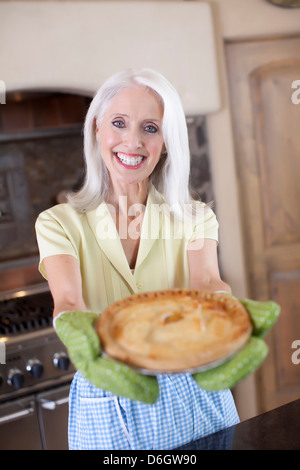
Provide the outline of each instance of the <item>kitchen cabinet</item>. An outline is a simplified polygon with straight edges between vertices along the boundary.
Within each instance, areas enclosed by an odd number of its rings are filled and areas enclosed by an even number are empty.
[[[269,354],[263,365],[255,375],[255,380],[259,413],[265,412],[298,398],[300,394],[300,367],[296,347],[300,347],[300,189],[299,181],[300,171],[300,139],[299,135],[300,117],[300,35],[285,37],[277,37],[225,42],[225,49],[239,191],[240,210],[243,230],[243,247],[245,255],[249,297],[260,300],[273,299],[281,305],[282,311],[278,322],[267,336],[266,340],[269,346]]]

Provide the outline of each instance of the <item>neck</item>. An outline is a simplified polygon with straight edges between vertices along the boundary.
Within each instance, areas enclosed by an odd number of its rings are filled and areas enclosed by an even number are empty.
[[[108,197],[106,202],[112,204],[117,212],[122,214],[127,215],[128,210],[131,206],[139,204],[145,205],[147,200],[149,187],[149,180],[144,180],[141,182],[123,185],[122,183],[115,183],[111,181],[110,189]]]

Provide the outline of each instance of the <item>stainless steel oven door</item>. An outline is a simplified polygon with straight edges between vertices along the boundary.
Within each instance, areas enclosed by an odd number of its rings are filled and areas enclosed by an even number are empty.
[[[61,386],[61,387],[44,392],[37,395],[37,406],[40,424],[43,447],[46,450],[68,450],[68,400],[70,385]]]
[[[32,395],[9,402],[3,403],[0,406],[0,450],[42,450],[42,445],[38,416],[36,411],[35,396]]]

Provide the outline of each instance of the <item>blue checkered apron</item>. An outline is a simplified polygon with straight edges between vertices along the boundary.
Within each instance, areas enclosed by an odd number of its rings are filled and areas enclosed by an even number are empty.
[[[155,450],[171,449],[240,422],[238,416],[231,392],[227,390],[216,392],[207,392],[200,388],[189,374],[158,375],[160,394],[156,403],[152,405],[142,403],[116,396],[110,392],[97,388],[85,379],[77,371],[71,384],[69,404],[69,448],[73,450],[127,450],[131,449],[142,450]]]

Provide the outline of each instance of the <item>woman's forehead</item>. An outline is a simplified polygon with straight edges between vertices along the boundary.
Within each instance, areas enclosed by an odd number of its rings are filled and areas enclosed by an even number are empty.
[[[161,119],[163,112],[163,108],[160,100],[156,92],[154,92],[151,88],[139,85],[132,85],[134,86],[127,87],[123,89],[113,98],[108,106],[107,111],[109,113],[123,113],[137,111],[142,114],[152,112],[153,116]]]

